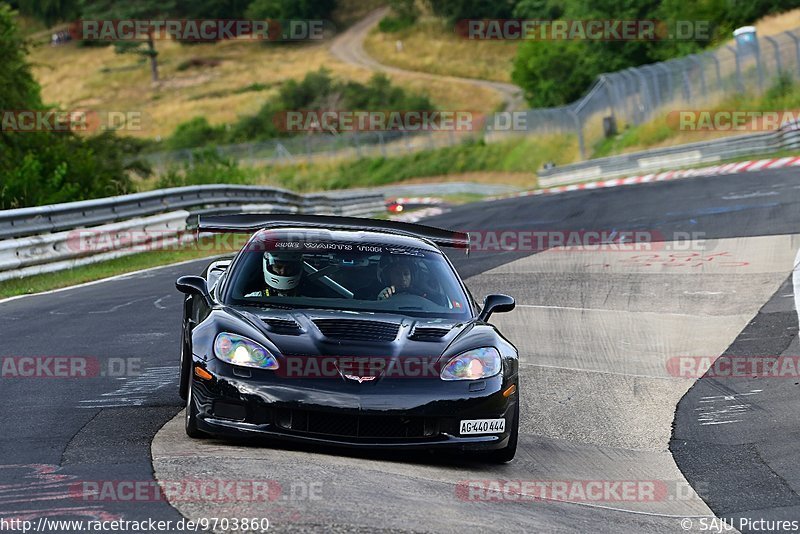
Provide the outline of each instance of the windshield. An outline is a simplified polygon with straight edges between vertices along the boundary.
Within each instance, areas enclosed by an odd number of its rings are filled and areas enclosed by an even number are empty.
[[[441,253],[408,247],[394,247],[377,244],[314,240],[275,240],[247,246],[237,261],[227,296],[227,304],[266,307],[313,308],[396,313],[413,316],[457,319],[470,318],[470,302],[451,267]]]

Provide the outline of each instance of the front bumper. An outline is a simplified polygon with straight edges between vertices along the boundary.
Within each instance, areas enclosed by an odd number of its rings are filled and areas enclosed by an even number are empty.
[[[271,371],[245,370],[214,359],[204,363],[195,362],[213,377],[208,381],[193,377],[193,396],[199,429],[212,435],[233,437],[258,436],[298,442],[376,449],[420,449],[453,448],[464,450],[491,450],[505,447],[510,437],[518,394],[502,395],[506,389],[517,382],[517,377],[498,376],[478,381],[443,381],[437,378],[385,378],[361,384],[339,378],[295,379],[275,376]],[[461,436],[458,428],[462,419],[489,419],[506,418],[505,433]]]

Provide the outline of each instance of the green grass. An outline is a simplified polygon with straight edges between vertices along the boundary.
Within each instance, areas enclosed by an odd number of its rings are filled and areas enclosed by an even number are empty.
[[[626,129],[615,137],[605,138],[598,142],[594,147],[592,158],[597,158],[604,157],[623,152],[627,149],[634,147],[645,147],[652,146],[664,141],[677,134],[676,130],[672,129],[664,120],[660,119],[639,126]]]
[[[472,142],[454,146],[389,158],[367,158],[337,163],[309,165],[295,165],[266,169],[261,181],[299,191],[312,191],[384,185],[418,178],[487,171],[535,173],[545,162],[551,160],[560,165],[576,160],[577,146],[574,136],[553,136],[544,138],[521,137],[496,143]]]
[[[529,187],[535,184],[535,173],[547,161],[563,164],[577,160],[577,142],[573,136],[561,135],[545,137],[517,137],[507,140],[488,144],[483,141],[469,142],[458,145],[399,156],[366,158],[353,160],[287,164],[282,166],[244,167],[237,165],[234,161],[222,160],[211,155],[204,159],[198,157],[194,167],[171,168],[158,179],[151,179],[138,181],[138,190],[143,191],[163,187],[217,183],[232,183],[248,185],[269,185],[282,187],[300,192],[323,191],[359,187],[379,186],[417,179],[478,172],[523,173],[530,175]]]
[[[487,197],[484,195],[473,193],[462,193],[460,194],[440,195],[439,197],[444,202],[451,205],[460,205],[479,201]]]

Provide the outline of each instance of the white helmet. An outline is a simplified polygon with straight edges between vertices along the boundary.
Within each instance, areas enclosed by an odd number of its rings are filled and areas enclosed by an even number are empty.
[[[295,289],[299,284],[302,274],[302,253],[294,251],[274,251],[270,252],[265,252],[262,259],[265,282],[272,288],[281,291],[286,291]]]

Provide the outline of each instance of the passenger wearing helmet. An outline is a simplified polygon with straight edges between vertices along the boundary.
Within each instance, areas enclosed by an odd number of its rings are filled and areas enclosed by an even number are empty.
[[[423,274],[418,262],[413,256],[397,255],[386,255],[381,258],[381,262],[378,279],[386,286],[376,295],[378,300],[390,299],[393,295],[406,294],[420,296],[439,305],[444,306],[449,304],[449,300],[442,291],[431,286]]]
[[[249,297],[290,296],[296,296],[298,287],[301,283],[303,275],[303,260],[301,252],[291,251],[270,251],[263,254],[262,260],[264,280],[266,285],[263,290],[245,295]]]

